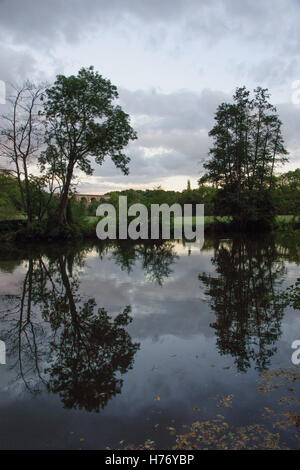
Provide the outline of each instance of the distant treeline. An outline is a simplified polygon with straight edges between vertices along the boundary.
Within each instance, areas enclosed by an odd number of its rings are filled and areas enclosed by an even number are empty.
[[[165,203],[169,205],[177,203],[181,205],[192,204],[195,209],[196,204],[205,204],[205,215],[224,215],[219,213],[216,207],[216,197],[218,190],[207,184],[203,184],[200,179],[198,189],[190,189],[189,183],[184,191],[167,191],[160,187],[154,189],[140,190],[130,189],[122,191],[114,191],[110,193],[110,199],[104,201],[118,207],[118,199],[120,195],[127,196],[128,206],[137,203],[143,204],[148,208],[153,204],[161,204]],[[272,191],[272,195],[276,210],[277,215],[300,215],[300,168],[294,171],[290,171],[274,178],[274,183]],[[22,204],[20,191],[16,178],[8,173],[0,173],[0,219],[3,220],[16,218],[22,214]],[[45,216],[49,217],[57,211],[59,201],[55,194],[49,204],[49,194],[41,188],[39,189],[36,185],[32,185],[31,190],[31,197],[33,204],[33,211],[34,217],[38,220]],[[69,205],[69,210],[74,218],[85,216],[95,216],[99,202],[95,201],[87,206],[82,202],[77,202],[71,198]]]
[[[152,190],[137,190],[131,189],[122,191],[110,192],[110,199],[105,201],[111,203],[116,207],[118,206],[118,198],[121,194],[127,196],[128,206],[135,203],[142,203],[148,208],[152,204],[161,204],[166,203],[170,205],[178,203],[183,206],[185,204],[192,204],[194,208],[194,214],[196,204],[205,204],[205,215],[212,216],[224,215],[224,211],[220,212],[217,207],[216,200],[218,189],[207,184],[203,184],[200,179],[198,189],[190,189],[188,183],[187,188],[181,192],[177,191],[167,191],[160,187]],[[274,176],[274,182],[272,191],[272,197],[277,215],[300,215],[300,168],[294,171],[290,171],[278,176]],[[95,215],[96,208],[100,203],[95,202],[87,208],[87,212],[91,215]]]
[[[17,233],[20,238],[73,238],[77,235],[86,236],[89,221],[89,233],[95,232],[92,223],[98,222],[85,216],[95,216],[98,202],[85,206],[84,201],[76,203],[74,196],[76,189],[76,176],[79,170],[88,176],[107,158],[126,176],[129,172],[130,157],[125,153],[128,143],[137,139],[137,134],[130,124],[130,116],[117,104],[118,94],[117,89],[109,80],[104,78],[92,67],[81,68],[76,76],[58,75],[54,83],[49,87],[28,82],[14,89],[8,102],[9,106],[8,113],[0,118],[0,146],[1,168],[13,170],[11,174],[7,171],[1,174],[0,215],[2,220],[23,219],[24,230]],[[128,190],[120,192],[111,192],[109,201],[117,208],[119,195],[127,195],[129,206],[135,203],[141,203],[148,207],[152,204],[192,204],[194,216],[197,204],[204,204],[206,216],[230,216],[230,225],[235,231],[246,232],[261,230],[272,230],[276,225],[276,215],[299,215],[299,169],[275,177],[278,166],[282,167],[288,160],[281,129],[282,125],[275,106],[269,101],[270,97],[268,90],[258,86],[252,93],[243,86],[236,89],[231,101],[221,103],[217,108],[214,118],[214,126],[208,133],[212,142],[203,166],[204,173],[199,180],[197,189],[192,189],[189,180],[185,191],[166,191],[160,187],[150,190]],[[29,171],[35,161],[35,174]]]

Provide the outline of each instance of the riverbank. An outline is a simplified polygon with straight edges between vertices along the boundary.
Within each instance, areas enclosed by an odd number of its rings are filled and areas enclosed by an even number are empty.
[[[21,216],[15,219],[5,220],[0,220],[0,243],[12,243],[16,241],[27,242],[32,243],[33,241],[48,242],[59,240],[97,240],[96,228],[100,218],[95,216],[88,216],[83,218],[80,222],[61,229],[57,226],[49,228],[44,224],[34,222],[31,228],[27,228],[25,218]],[[234,224],[230,216],[204,216],[204,231],[205,235],[214,234],[222,234],[227,235],[241,232],[240,228]],[[299,220],[296,216],[288,215],[277,215],[275,221],[273,231],[291,231],[300,228]],[[202,219],[194,217],[178,217],[171,219],[170,230],[170,239],[174,238],[174,230],[179,228],[183,225],[191,230],[195,231],[197,226],[202,223]],[[262,227],[252,226],[245,231],[250,233],[262,231]],[[149,220],[149,234],[151,223]]]

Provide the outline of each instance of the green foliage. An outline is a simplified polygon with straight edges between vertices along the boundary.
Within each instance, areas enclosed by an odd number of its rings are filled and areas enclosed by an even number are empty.
[[[254,90],[254,97],[250,98],[250,93],[244,86],[237,89],[233,97],[234,103],[223,103],[219,106],[215,117],[216,123],[209,134],[213,139],[214,143],[209,153],[212,158],[203,165],[207,172],[202,181],[210,182],[222,191],[216,198],[216,210],[233,216],[235,223],[245,227],[247,218],[258,226],[270,226],[270,220],[274,215],[271,190],[274,182],[274,170],[276,164],[285,162],[287,153],[281,133],[281,122],[277,115],[276,108],[268,102],[269,96],[267,89],[258,88]]]
[[[234,215],[233,222],[236,227],[243,230],[257,230],[259,225],[259,230],[269,230],[272,228],[276,214],[275,207],[272,197],[269,191],[263,189],[259,190],[256,189],[245,191],[238,195],[228,189],[220,189],[215,198],[215,213],[222,216]]]
[[[115,105],[113,101],[118,98],[117,88],[108,80],[103,78],[99,73],[94,71],[93,67],[79,69],[77,76],[72,75],[68,77],[59,74],[53,86],[47,89],[44,98],[44,115],[46,119],[46,138],[47,148],[40,157],[41,168],[49,167],[57,172],[57,165],[63,185],[60,202],[59,215],[60,224],[66,223],[65,210],[73,178],[74,170],[79,169],[89,176],[94,172],[91,164],[91,158],[95,159],[96,164],[102,165],[106,156],[109,156],[117,168],[121,169],[124,174],[128,174],[128,165],[130,158],[124,154],[123,150],[130,141],[137,138],[136,134],[130,125],[129,117],[119,105]]]
[[[178,201],[182,206],[185,204],[192,204],[193,208],[193,213],[195,216],[195,210],[196,204],[205,204],[205,215],[214,215],[214,200],[216,192],[216,189],[210,186],[206,185],[200,185],[198,189],[191,190],[191,189],[184,190],[179,194]]]
[[[0,220],[8,220],[12,218],[16,218],[20,212],[22,207],[21,198],[19,187],[16,179],[8,173],[2,173],[1,171],[0,176]]]
[[[274,183],[273,196],[276,207],[277,213],[286,215],[290,214],[295,215],[300,215],[300,170],[299,168],[295,170],[285,173],[276,178]]]
[[[99,202],[95,201],[87,206],[70,198],[74,185],[74,170],[78,169],[89,175],[93,172],[92,159],[100,166],[106,157],[110,157],[114,163],[124,174],[128,173],[129,157],[123,152],[126,145],[137,137],[131,126],[129,117],[115,101],[118,97],[117,88],[90,67],[80,69],[77,75],[66,76],[58,75],[54,84],[43,93],[41,88],[29,83],[22,87],[14,102],[19,106],[26,103],[26,129],[30,127],[28,123],[32,122],[34,133],[25,136],[30,145],[17,156],[24,165],[16,179],[8,172],[0,172],[0,219],[5,220],[17,219],[23,215],[28,227],[27,233],[31,238],[35,231],[38,237],[63,234],[63,238],[69,238],[73,228],[75,235],[91,233],[92,226],[86,227],[87,216],[95,216]],[[150,209],[151,204],[192,204],[194,217],[196,204],[204,204],[206,216],[232,217],[235,226],[242,230],[271,228],[276,214],[299,216],[300,202],[300,168],[277,177],[273,173],[277,164],[287,161],[281,130],[281,124],[275,107],[270,104],[268,90],[257,87],[252,98],[244,86],[236,90],[232,103],[223,103],[218,107],[215,118],[216,122],[209,134],[213,139],[213,145],[210,151],[210,160],[204,164],[206,172],[199,180],[198,189],[191,189],[190,179],[187,183],[187,188],[181,192],[165,190],[159,186],[152,190],[140,190],[130,189],[119,192],[111,192],[109,201],[118,210],[118,196],[126,194],[129,206],[138,202]],[[41,174],[34,176],[27,171],[27,159],[38,150],[41,141],[47,144],[39,159]],[[13,127],[1,134],[2,139],[13,135]],[[46,128],[41,132],[41,114],[45,119]],[[22,121],[18,123],[18,136],[22,135]],[[31,106],[35,109],[34,118],[28,112]],[[295,226],[296,218],[290,224],[291,231]],[[58,225],[65,225],[64,230],[59,230]],[[38,113],[41,103],[44,111]]]
[[[286,291],[281,294],[280,299],[285,303],[283,304],[288,305],[290,306],[295,310],[300,310],[300,278],[298,278],[295,284],[288,287]]]
[[[119,192],[110,192],[110,199],[106,202],[113,204],[116,209],[118,209],[118,204],[119,196],[127,196],[127,201],[128,207],[133,204],[138,203],[144,204],[150,212],[151,204],[161,204],[165,203],[171,206],[176,203],[180,204],[183,208],[183,204],[192,204],[193,208],[195,209],[196,204],[205,204],[205,215],[213,215],[214,197],[216,193],[215,189],[208,185],[206,186],[202,186],[197,189],[191,190],[185,190],[181,192],[173,191],[166,191],[160,187],[152,190],[135,190],[131,189]],[[93,212],[91,215],[95,215],[95,211],[93,207]],[[88,213],[90,214],[90,208]]]
[[[86,209],[87,215],[91,216],[95,216],[97,208],[99,205],[99,201],[92,201],[87,207]]]
[[[78,202],[73,199],[73,197],[70,201],[70,208],[72,213],[72,217],[73,221],[78,221],[85,218],[89,213],[88,211],[88,207],[85,205],[83,201]]]

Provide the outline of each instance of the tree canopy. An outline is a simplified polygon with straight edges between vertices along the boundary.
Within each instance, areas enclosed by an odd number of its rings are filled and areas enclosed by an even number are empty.
[[[273,186],[276,164],[287,162],[287,153],[281,132],[281,122],[277,114],[277,110],[269,101],[270,96],[267,89],[259,87],[255,89],[253,97],[245,87],[239,87],[233,97],[233,103],[223,103],[218,107],[215,117],[216,123],[208,135],[213,138],[213,145],[209,152],[210,158],[204,165],[206,172],[204,179],[220,189],[218,203],[228,215],[232,215],[239,223],[246,219],[256,222],[263,218],[263,213],[272,213],[272,205],[269,192]],[[261,210],[265,202],[265,210]]]
[[[74,174],[76,168],[89,175],[93,173],[91,158],[95,160],[96,164],[101,166],[106,156],[110,157],[117,168],[121,169],[124,174],[129,174],[128,165],[130,158],[122,151],[130,141],[138,138],[130,123],[129,115],[125,113],[119,105],[114,103],[118,96],[117,88],[109,80],[104,78],[91,67],[87,68],[81,68],[76,76],[72,75],[68,77],[59,74],[53,86],[47,89],[43,97],[44,105],[44,114],[46,125],[46,134],[45,139],[47,147],[40,157],[40,162],[43,167],[54,167],[61,173],[63,186],[61,195],[59,211],[59,221],[62,225],[65,221],[65,210]]]

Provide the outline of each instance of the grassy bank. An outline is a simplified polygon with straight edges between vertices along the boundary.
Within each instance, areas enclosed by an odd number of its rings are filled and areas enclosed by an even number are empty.
[[[59,239],[65,239],[69,240],[76,239],[96,239],[96,227],[100,218],[95,216],[86,216],[81,219],[72,225],[62,230],[55,226],[50,229],[47,226],[40,223],[34,222],[31,229],[26,229],[26,217],[19,215],[17,217],[7,218],[4,220],[0,220],[0,241],[3,242],[7,241],[12,242],[16,240],[21,241],[45,240],[48,241]],[[227,234],[238,230],[233,224],[231,216],[204,216],[204,229],[206,234],[214,233],[223,234]],[[292,230],[296,228],[300,228],[299,218],[291,215],[278,215],[275,220],[274,230],[281,231]],[[203,218],[194,216],[192,217],[176,217],[171,220],[171,239],[175,229],[183,226],[195,230],[196,226],[203,223]],[[149,234],[150,232],[150,220],[149,222]]]

